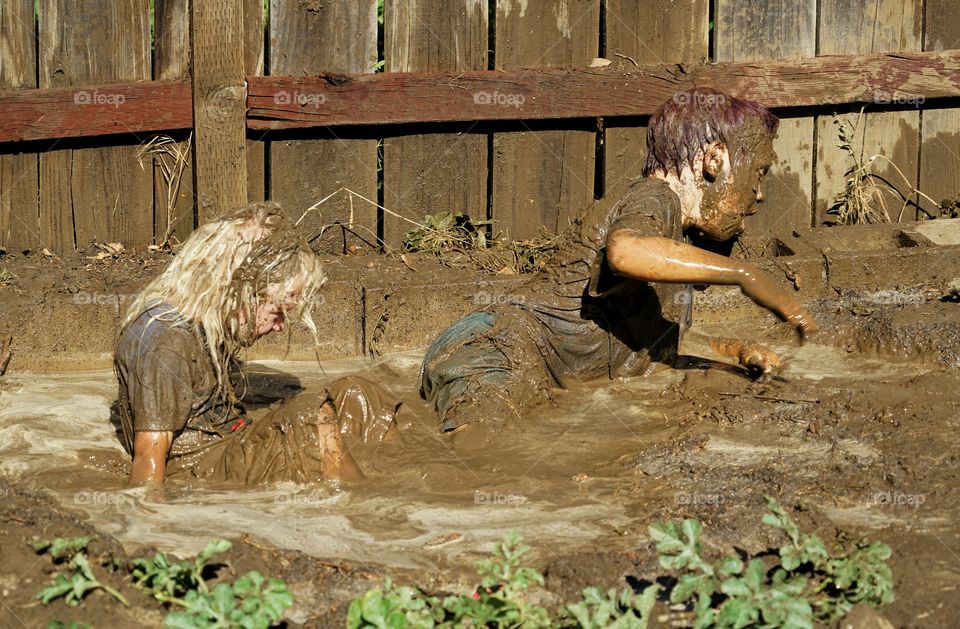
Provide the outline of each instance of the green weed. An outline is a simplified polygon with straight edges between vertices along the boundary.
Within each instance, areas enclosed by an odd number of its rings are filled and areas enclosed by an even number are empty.
[[[835,622],[847,614],[858,602],[880,607],[893,601],[892,574],[886,562],[892,551],[880,542],[856,544],[850,552],[833,555],[816,535],[804,534],[777,501],[767,497],[768,512],[762,522],[785,532],[788,542],[774,552],[752,557],[729,556],[716,563],[702,556],[701,524],[695,519],[650,525],[649,532],[659,554],[660,566],[679,576],[663,595],[672,605],[683,604],[692,611],[694,628],[783,627],[801,629]],[[530,547],[521,544],[517,532],[510,532],[494,549],[493,558],[476,564],[482,582],[471,595],[430,596],[417,587],[396,586],[387,578],[384,589],[373,589],[351,603],[346,624],[349,629],[369,628],[521,627],[527,629],[543,627],[645,629],[662,586],[651,584],[638,594],[628,587],[619,592],[587,587],[578,601],[560,605],[554,617],[546,608],[530,602],[530,588],[545,586],[542,574],[519,563]]]
[[[204,550],[192,560],[173,561],[164,553],[156,553],[153,558],[133,560],[129,573],[132,584],[158,601],[177,610],[168,613],[164,621],[164,627],[179,629],[198,629],[242,627],[246,629],[265,629],[282,619],[284,612],[293,605],[293,597],[281,579],[266,579],[259,571],[251,571],[231,584],[223,582],[209,588],[204,572],[211,567],[211,559],[231,549],[231,543],[223,539],[209,542]],[[46,604],[62,596],[68,606],[78,606],[89,592],[101,588],[123,604],[129,605],[121,593],[97,579],[84,552],[94,537],[35,540],[34,549],[51,555],[57,561],[68,560],[72,573],[58,573],[51,584],[39,592],[37,598]],[[51,626],[68,626],[53,620]]]
[[[184,629],[243,627],[248,628],[265,628],[280,620],[285,610],[293,605],[293,597],[281,579],[266,580],[259,571],[251,571],[232,584],[219,583],[210,590],[203,575],[209,561],[230,549],[231,543],[224,540],[216,540],[209,543],[193,561],[183,560],[174,563],[163,553],[157,553],[151,560],[139,559],[134,561],[131,572],[134,585],[163,603],[180,607],[182,610],[169,613],[164,622],[165,627]]]

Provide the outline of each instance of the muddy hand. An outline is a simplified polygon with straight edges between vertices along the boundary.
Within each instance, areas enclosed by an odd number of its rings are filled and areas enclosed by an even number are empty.
[[[801,339],[805,339],[818,330],[818,326],[811,313],[802,307],[796,306],[795,310],[783,313],[785,320],[793,326],[801,337]]]

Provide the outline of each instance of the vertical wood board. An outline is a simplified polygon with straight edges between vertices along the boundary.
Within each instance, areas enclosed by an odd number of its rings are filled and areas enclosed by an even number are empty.
[[[440,212],[465,213],[475,220],[485,220],[487,213],[487,134],[462,133],[409,135],[384,138],[383,165],[385,207],[415,220]],[[435,71],[443,70],[481,70],[486,68],[488,20],[486,3],[469,0],[393,0],[385,4],[385,68],[387,72]],[[403,237],[413,226],[408,222],[387,214],[384,218],[384,241],[389,246],[400,247]],[[473,98],[466,91],[463,98]]]
[[[376,62],[377,21],[375,0],[361,0],[349,3],[291,2],[272,0],[270,19],[270,75],[296,75],[321,72],[372,73]],[[332,139],[287,139],[271,141],[269,146],[271,198],[281,203],[290,217],[297,220],[305,210],[344,186],[374,201],[377,197],[377,141],[370,139],[341,139],[331,130]],[[317,251],[342,253],[351,245],[377,244],[377,209],[372,205],[341,192],[307,215],[301,223],[301,232]],[[313,94],[290,93],[284,96],[307,107],[322,107],[323,103]],[[335,224],[347,225],[349,231]]]

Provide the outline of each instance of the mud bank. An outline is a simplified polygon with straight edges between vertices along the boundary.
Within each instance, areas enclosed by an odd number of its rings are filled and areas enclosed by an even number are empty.
[[[749,258],[782,286],[795,293],[801,302],[823,302],[810,307],[822,313],[834,312],[850,320],[883,306],[912,306],[956,295],[960,266],[960,219],[853,228],[820,228],[778,237],[765,236],[734,247],[734,255]],[[428,254],[408,254],[404,260],[362,255],[327,258],[324,264],[330,277],[314,316],[321,330],[320,359],[376,355],[426,347],[440,331],[466,313],[487,305],[509,303],[515,286],[523,280],[523,276],[483,273],[469,267],[469,261],[455,258],[442,261]],[[13,334],[15,346],[9,371],[36,372],[109,368],[121,311],[129,300],[170,262],[170,254],[150,252],[91,261],[87,255],[61,258],[11,252],[0,257],[0,267],[14,276],[0,286],[0,338]],[[741,295],[737,288],[714,287],[694,294],[696,321],[707,324],[739,319],[773,327],[777,321]],[[314,360],[315,354],[308,332],[292,325],[290,335],[272,335],[250,349],[244,359]],[[899,320],[880,336],[916,336],[915,331],[898,331]],[[884,351],[884,338],[873,343]],[[847,342],[843,332],[836,342]],[[823,343],[835,343],[826,334]]]

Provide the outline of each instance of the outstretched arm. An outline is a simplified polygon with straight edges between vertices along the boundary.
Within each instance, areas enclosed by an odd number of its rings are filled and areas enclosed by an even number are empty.
[[[643,236],[631,229],[618,229],[611,233],[607,240],[607,260],[612,270],[622,276],[653,282],[699,284],[736,285],[754,302],[776,314],[804,333],[817,331],[817,325],[811,314],[799,305],[793,297],[775,285],[769,278],[754,267],[744,262],[716,254],[669,238]]]
[[[167,431],[139,431],[135,433],[133,462],[128,484],[132,486],[141,485],[159,486],[163,484],[167,458],[170,451],[173,438],[173,432]]]

